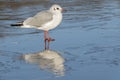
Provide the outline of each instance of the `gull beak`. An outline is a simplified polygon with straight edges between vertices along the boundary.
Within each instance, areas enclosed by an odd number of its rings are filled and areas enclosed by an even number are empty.
[[[64,12],[64,9],[62,8],[61,12]]]
[[[61,12],[66,12],[68,10],[66,10],[62,8]]]

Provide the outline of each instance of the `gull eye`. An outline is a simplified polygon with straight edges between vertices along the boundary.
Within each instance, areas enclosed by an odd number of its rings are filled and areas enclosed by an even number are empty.
[[[59,8],[56,9],[59,10]]]

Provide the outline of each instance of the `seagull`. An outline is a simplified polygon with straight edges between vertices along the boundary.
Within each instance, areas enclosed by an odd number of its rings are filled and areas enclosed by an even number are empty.
[[[39,29],[44,31],[44,35],[45,49],[49,49],[49,44],[50,42],[55,40],[56,39],[52,39],[49,35],[48,31],[55,28],[61,23],[62,19],[62,15],[63,9],[60,5],[56,4],[55,4],[51,6],[49,10],[45,10],[37,13],[35,16],[27,18],[27,19],[22,22],[14,24],[11,24],[11,26],[21,26],[21,28],[34,28]],[[46,41],[48,41],[48,48],[46,45]]]

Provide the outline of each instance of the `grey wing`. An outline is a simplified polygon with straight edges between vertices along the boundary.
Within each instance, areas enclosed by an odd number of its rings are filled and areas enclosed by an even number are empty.
[[[28,25],[35,26],[36,27],[40,27],[44,24],[52,20],[53,18],[53,14],[51,12],[47,11],[43,11],[36,14],[36,15],[25,20],[23,24]]]

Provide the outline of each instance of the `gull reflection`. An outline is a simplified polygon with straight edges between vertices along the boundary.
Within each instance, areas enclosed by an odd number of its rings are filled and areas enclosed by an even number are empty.
[[[26,62],[31,63],[38,64],[41,69],[46,70],[53,73],[58,76],[64,76],[64,70],[65,72],[64,67],[64,59],[58,52],[50,50],[44,50],[44,51],[32,54],[27,54],[23,55],[23,58]]]

